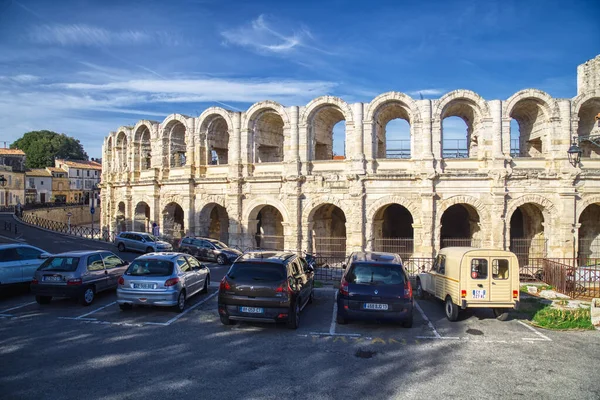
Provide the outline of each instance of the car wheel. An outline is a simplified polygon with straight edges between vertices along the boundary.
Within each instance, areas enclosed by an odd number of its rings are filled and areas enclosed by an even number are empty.
[[[123,243],[119,243],[117,247],[119,248],[117,249],[121,252],[124,252],[125,251],[125,247]]]
[[[413,317],[412,312],[409,317],[401,323],[404,328],[412,328],[413,324]]]
[[[348,320],[342,316],[338,313],[336,316],[336,323],[340,325],[344,325],[348,323]]]
[[[451,297],[447,295],[445,303],[445,312],[448,320],[451,321],[456,321],[458,318],[458,306],[453,303]]]
[[[234,323],[235,322],[231,320],[226,316],[220,315],[220,320],[223,325],[233,325]]]
[[[500,321],[505,321],[508,319],[509,315],[509,311],[506,309],[498,308],[494,308],[493,311],[495,318]]]
[[[154,252],[154,249],[151,247],[147,247],[146,249],[146,253],[150,253]]]
[[[119,304],[119,308],[123,311],[131,310],[133,308],[132,304],[126,303],[122,304]]]
[[[201,293],[208,293],[208,287],[210,283],[210,275],[207,275],[207,276],[204,283],[203,288],[201,291]]]
[[[182,290],[179,295],[178,298],[177,303],[175,307],[175,311],[180,313],[184,311],[186,304],[186,298],[185,291]]]
[[[299,326],[300,320],[300,305],[299,307],[300,302],[297,300],[294,308],[292,312],[291,311],[288,317],[287,328],[296,330]]]
[[[86,286],[80,296],[80,303],[85,306],[88,306],[92,304],[95,298],[95,290],[93,286]]]
[[[424,294],[422,286],[420,279],[417,279],[416,296],[419,299],[424,299]]]
[[[52,297],[50,296],[42,296],[36,295],[35,298],[37,303],[40,304],[49,304],[51,301]]]
[[[219,255],[217,258],[217,262],[219,265],[223,265],[226,264],[227,260],[225,256],[223,255]]]

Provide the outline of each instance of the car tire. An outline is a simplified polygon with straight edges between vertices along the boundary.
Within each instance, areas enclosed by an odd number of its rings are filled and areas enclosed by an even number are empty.
[[[49,304],[51,301],[52,297],[50,296],[42,296],[36,295],[35,298],[37,303],[40,304]]]
[[[297,300],[293,309],[289,314],[287,323],[287,327],[294,330],[298,329],[298,328],[300,324],[300,303],[298,299]]]
[[[208,293],[208,287],[210,283],[210,275],[207,275],[207,276],[204,283],[203,288],[200,293]]]
[[[220,265],[225,265],[227,262],[227,260],[225,256],[223,255],[219,255],[217,258],[217,263]]]
[[[226,316],[220,315],[220,320],[223,325],[232,325],[235,323],[230,318]]]
[[[119,304],[119,308],[123,311],[127,311],[132,309],[133,308],[132,304],[126,303],[122,304]]]
[[[456,321],[458,318],[458,314],[459,310],[457,305],[453,303],[451,297],[447,295],[445,302],[445,310],[446,316],[449,321]]]
[[[417,279],[416,286],[416,298],[419,299],[424,299],[425,297],[425,293],[424,293],[420,279]]]
[[[154,249],[151,247],[147,247],[146,249],[146,253],[150,253],[154,252]]]
[[[186,304],[186,295],[184,290],[182,290],[179,295],[178,298],[177,303],[174,307],[175,311],[179,313],[181,313],[185,310]]]
[[[413,324],[413,317],[412,312],[409,317],[409,318],[405,319],[407,320],[402,321],[402,327],[407,328],[412,328]]]
[[[93,302],[95,298],[95,290],[94,286],[88,286],[83,289],[83,290],[80,296],[80,303],[84,306],[90,306]]]
[[[348,320],[344,317],[342,316],[338,313],[336,316],[336,323],[340,325],[344,325],[348,323]]]
[[[125,251],[125,247],[123,243],[119,243],[117,247],[120,252],[124,252]]]
[[[505,321],[507,320],[509,316],[509,312],[508,309],[496,308],[493,309],[494,316],[495,316],[497,320],[501,321]]]

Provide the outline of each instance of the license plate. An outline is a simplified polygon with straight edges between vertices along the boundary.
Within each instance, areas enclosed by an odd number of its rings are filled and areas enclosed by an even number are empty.
[[[486,290],[473,290],[472,293],[472,298],[475,299],[485,299],[486,295]]]
[[[134,283],[133,286],[133,288],[138,289],[153,289],[155,288],[155,284],[143,283]]]
[[[44,276],[44,277],[43,281],[50,282],[55,282],[62,281],[62,278],[59,276]]]
[[[388,304],[370,303],[365,303],[364,305],[364,309],[373,310],[388,310]]]
[[[265,312],[263,308],[249,307],[240,307],[240,311],[246,313],[253,313],[257,314]]]

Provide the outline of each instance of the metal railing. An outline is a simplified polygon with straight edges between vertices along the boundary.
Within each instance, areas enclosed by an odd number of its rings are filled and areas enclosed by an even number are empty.
[[[441,238],[441,244],[440,248],[451,247],[480,247],[481,243],[480,239],[466,238]]]
[[[44,219],[31,214],[26,213],[21,216],[21,221],[45,229],[69,235],[108,242],[113,242],[115,238],[115,233],[95,228],[93,229],[86,226],[69,226],[69,224],[61,222]]]
[[[519,261],[519,265],[521,266],[525,265],[528,261],[530,259],[546,258],[547,254],[547,246],[548,240],[543,238],[530,239],[524,238],[513,238],[510,242],[510,251],[516,254]]]
[[[404,259],[410,258],[414,251],[414,239],[410,238],[379,238],[373,240],[373,250],[382,252],[397,253]]]
[[[386,159],[410,159],[411,155],[410,140],[387,140],[386,145]]]
[[[469,150],[467,146],[467,139],[444,139],[442,146],[442,158],[469,158]]]

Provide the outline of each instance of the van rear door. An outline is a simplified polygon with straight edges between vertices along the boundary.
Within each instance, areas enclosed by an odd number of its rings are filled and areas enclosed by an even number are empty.
[[[467,267],[468,274],[467,281],[467,300],[471,302],[475,302],[479,303],[484,302],[489,302],[491,298],[490,289],[491,271],[489,259],[488,257],[471,256],[473,257],[467,257],[468,266]]]
[[[512,296],[511,277],[510,275],[511,259],[508,257],[491,257],[491,277],[490,296],[490,300],[494,302],[512,302]]]

